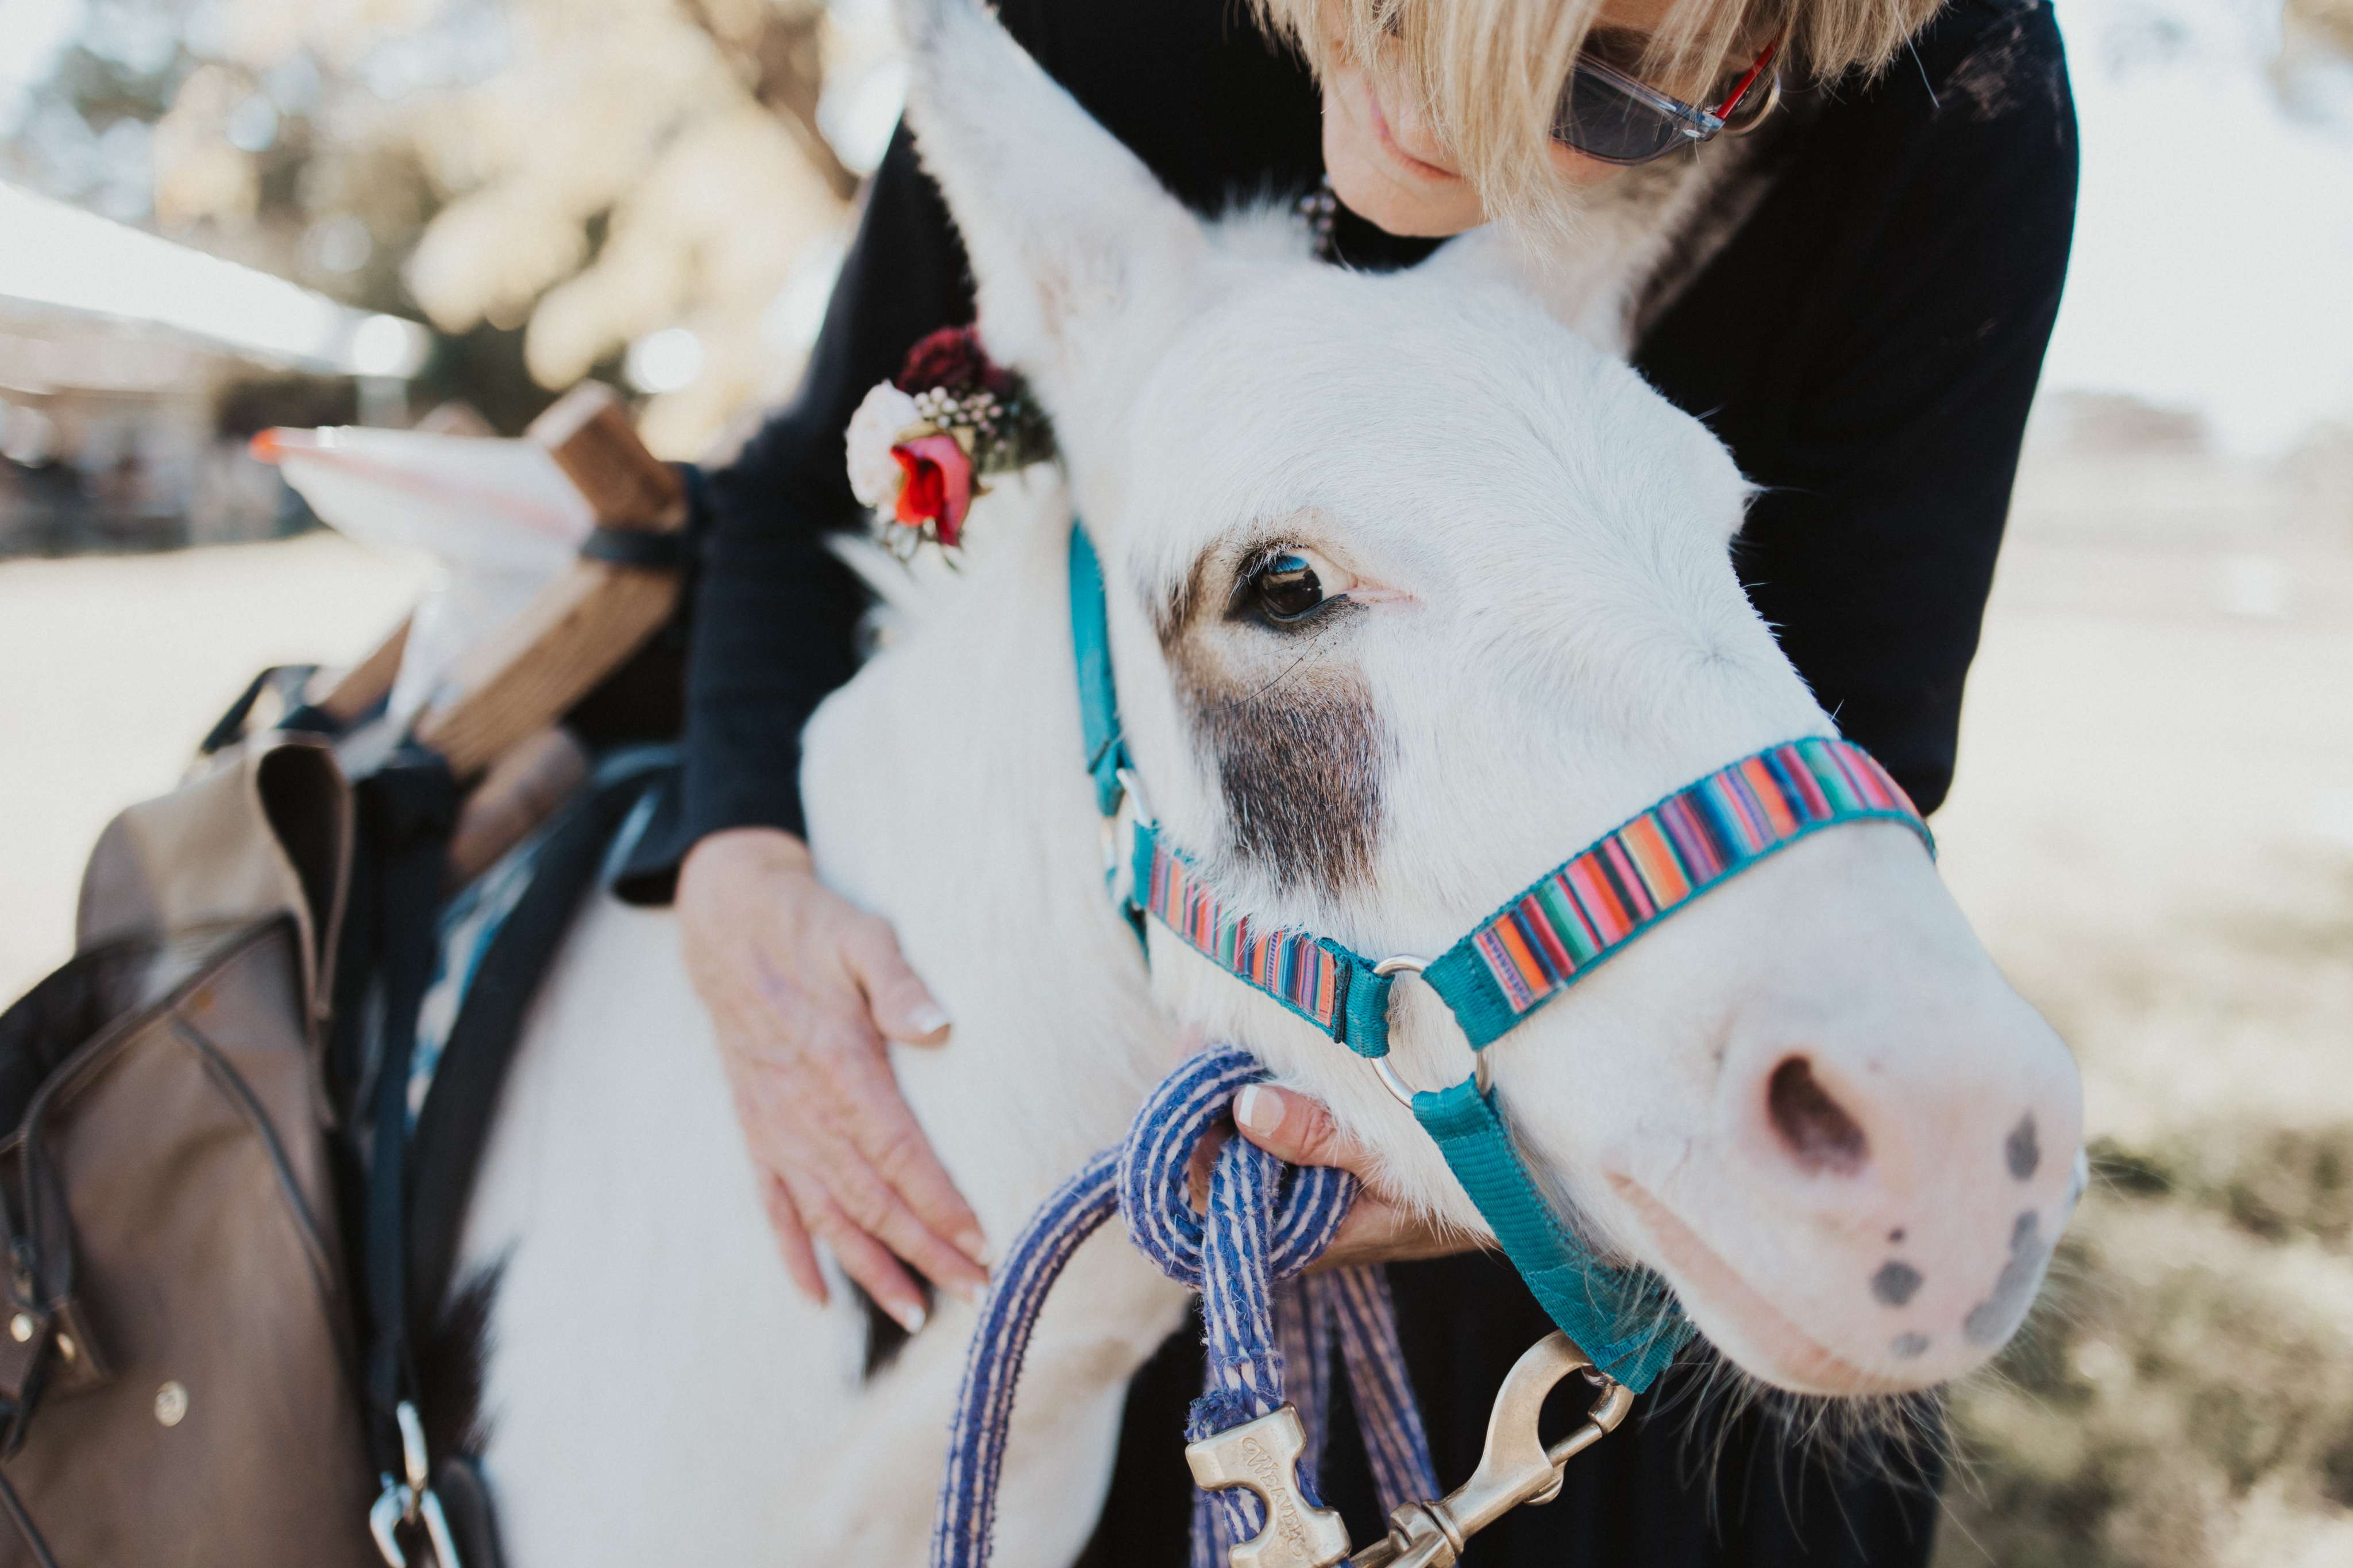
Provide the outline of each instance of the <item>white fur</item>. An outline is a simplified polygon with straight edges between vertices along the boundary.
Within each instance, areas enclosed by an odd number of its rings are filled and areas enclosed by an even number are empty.
[[[1726,557],[1746,490],[1719,444],[1533,301],[1490,246],[1462,246],[1413,274],[1369,279],[1311,265],[1252,218],[1248,242],[1219,246],[973,6],[944,0],[917,16],[913,121],[970,245],[990,347],[1029,375],[1055,416],[1073,492],[1107,565],[1113,652],[1131,741],[1160,817],[1231,899],[1263,920],[1305,923],[1368,952],[1441,950],[1526,880],[1672,788],[1766,743],[1831,728],[1745,599]],[[1840,1391],[1922,1384],[1984,1359],[1957,1327],[2002,1268],[2017,1214],[2056,1233],[2081,1124],[2072,1063],[1993,971],[1908,834],[1874,825],[1804,842],[1668,922],[1495,1047],[1499,1089],[1533,1163],[1606,1243],[1662,1269],[1721,1349],[1768,1382]],[[951,1302],[886,1372],[861,1385],[856,1310],[812,1307],[786,1288],[669,918],[600,901],[585,913],[529,1022],[465,1240],[470,1265],[503,1261],[488,1384],[489,1468],[519,1565],[921,1561],[970,1314]],[[947,1046],[896,1051],[898,1077],[941,1155],[1000,1247],[1045,1194],[1122,1129],[1192,1030],[1246,1043],[1375,1149],[1391,1191],[1474,1233],[1481,1224],[1428,1142],[1358,1061],[1155,929],[1149,977],[1103,893],[1097,819],[1082,771],[1063,581],[1068,502],[1016,489],[976,510],[967,570],[902,580],[885,650],[809,726],[802,784],[822,874],[893,926],[956,1026]],[[1195,644],[1248,680],[1349,682],[1368,695],[1380,731],[1380,825],[1368,877],[1327,893],[1240,855],[1216,768],[1150,616],[1201,559],[1269,534],[1316,550],[1366,585],[1366,604],[1303,643],[1209,610]],[[1112,1235],[1090,1245],[1043,1322],[1025,1374],[1000,1519],[999,1562],[1066,1563],[1092,1525],[1125,1378],[1179,1319],[1184,1301]],[[1812,1060],[1870,1132],[1868,1170],[1825,1175],[1776,1144],[1762,1086],[1791,1053]],[[1468,1058],[1440,1008],[1409,985],[1398,1001],[1398,1068],[1426,1086],[1461,1077]],[[1894,1226],[1927,1279],[1901,1310],[1869,1293]],[[2027,1182],[2002,1169],[2002,1132],[2031,1110],[2045,1158]],[[1909,1359],[1887,1347],[1910,1324],[1935,1342]]]

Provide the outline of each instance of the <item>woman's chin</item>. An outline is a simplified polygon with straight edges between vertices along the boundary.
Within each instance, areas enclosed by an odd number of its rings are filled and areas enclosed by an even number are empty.
[[[1408,189],[1369,160],[1350,152],[1335,152],[1326,135],[1325,168],[1335,196],[1348,209],[1389,234],[1409,237],[1445,238],[1476,226],[1484,219],[1474,195],[1464,200]]]
[[[1326,175],[1338,200],[1355,213],[1393,236],[1441,239],[1479,226],[1484,217],[1478,195],[1468,181],[1407,160],[1382,144],[1378,132],[1365,121],[1365,110],[1349,99],[1347,85],[1335,83],[1326,90],[1323,141]]]

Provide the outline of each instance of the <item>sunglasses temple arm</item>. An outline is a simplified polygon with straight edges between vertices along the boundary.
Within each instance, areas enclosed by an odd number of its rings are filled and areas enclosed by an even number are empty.
[[[1722,105],[1712,111],[1713,117],[1720,121],[1727,121],[1778,55],[1780,47],[1778,40],[1766,47],[1747,72],[1740,79]]]

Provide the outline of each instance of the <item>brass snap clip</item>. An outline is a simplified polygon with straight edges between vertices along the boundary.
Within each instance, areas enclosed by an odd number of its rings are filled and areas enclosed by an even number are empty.
[[[1567,1461],[1616,1428],[1631,1408],[1633,1393],[1602,1373],[1566,1334],[1556,1331],[1525,1352],[1507,1375],[1493,1405],[1481,1462],[1466,1483],[1440,1501],[1405,1505],[1392,1512],[1390,1535],[1349,1559],[1350,1568],[1452,1568],[1468,1538],[1520,1505],[1547,1503],[1558,1495]],[[1564,1378],[1582,1372],[1598,1391],[1598,1397],[1577,1429],[1556,1444],[1544,1444],[1537,1423],[1546,1397]]]

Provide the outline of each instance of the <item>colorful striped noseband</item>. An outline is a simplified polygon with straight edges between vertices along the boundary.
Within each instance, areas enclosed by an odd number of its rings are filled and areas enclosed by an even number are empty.
[[[1894,821],[1911,828],[1934,853],[1930,831],[1903,791],[1865,751],[1838,738],[1805,737],[1767,748],[1678,790],[1535,880],[1434,960],[1400,955],[1376,962],[1305,930],[1261,926],[1229,907],[1143,812],[1120,726],[1101,566],[1082,526],[1073,525],[1070,552],[1070,595],[1087,762],[1107,826],[1128,830],[1126,900],[1132,919],[1152,918],[1194,950],[1372,1062],[1392,1092],[1414,1112],[1549,1316],[1607,1374],[1640,1393],[1672,1358],[1691,1332],[1662,1288],[1648,1276],[1606,1265],[1551,1209],[1512,1142],[1489,1087],[1485,1048],[1661,921],[1769,856],[1820,829],[1854,822]],[[1444,1090],[1412,1092],[1388,1068],[1388,1010],[1396,975],[1417,972],[1448,1006],[1479,1058],[1473,1076]]]

